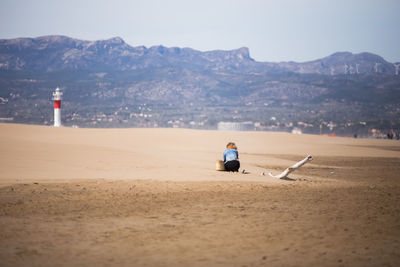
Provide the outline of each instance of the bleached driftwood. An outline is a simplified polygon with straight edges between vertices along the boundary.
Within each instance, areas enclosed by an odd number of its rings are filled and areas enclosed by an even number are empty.
[[[286,177],[292,172],[298,168],[302,166],[313,159],[311,155],[308,155],[307,157],[300,161],[288,168],[284,170],[281,174],[277,175],[273,175],[270,171],[269,175],[272,177],[281,179]]]

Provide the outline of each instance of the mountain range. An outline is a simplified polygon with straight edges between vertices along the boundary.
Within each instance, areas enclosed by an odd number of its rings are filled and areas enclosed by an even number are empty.
[[[251,58],[249,49],[245,47],[228,51],[219,50],[202,52],[189,48],[154,46],[147,48],[143,46],[132,47],[118,37],[106,40],[92,41],[79,40],[64,36],[45,36],[36,38],[0,39],[0,118],[11,119],[15,122],[50,124],[52,119],[50,96],[55,87],[60,86],[64,92],[64,124],[103,127],[152,126],[168,127],[170,122],[179,122],[178,125],[193,125],[215,127],[218,121],[257,121],[260,125],[275,126],[280,130],[284,124],[295,126],[299,121],[314,126],[303,130],[311,132],[320,131],[320,125],[333,121],[337,125],[359,125],[360,121],[369,123],[363,130],[400,128],[400,82],[397,66],[372,53],[362,53],[338,52],[324,58],[307,62],[259,62]]]
[[[248,48],[243,47],[236,50],[226,51],[219,50],[202,52],[189,48],[155,46],[148,48],[141,46],[133,47],[125,43],[123,39],[116,37],[108,40],[92,41],[77,40],[64,36],[46,36],[35,38],[28,38],[6,39],[0,40],[0,70],[23,70],[39,72],[51,72],[63,70],[87,70],[110,71],[122,71],[144,69],[151,67],[181,66],[193,70],[207,70],[218,71],[225,70],[243,72],[290,72],[306,74],[316,73],[329,75],[379,72],[380,73],[395,74],[396,70],[395,64],[387,62],[380,56],[370,53],[353,54],[349,52],[339,52],[318,60],[300,63],[294,62],[258,62],[251,58]]]

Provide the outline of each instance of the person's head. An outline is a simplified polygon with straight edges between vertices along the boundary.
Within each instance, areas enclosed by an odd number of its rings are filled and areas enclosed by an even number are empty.
[[[226,146],[227,149],[237,149],[237,147],[235,143],[233,142],[229,142]]]

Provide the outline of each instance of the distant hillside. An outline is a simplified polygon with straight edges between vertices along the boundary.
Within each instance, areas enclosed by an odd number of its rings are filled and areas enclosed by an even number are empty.
[[[325,74],[334,75],[341,74],[372,73],[377,72],[391,74],[395,74],[395,68],[394,64],[387,62],[380,56],[369,53],[354,54],[347,52],[342,52],[317,60],[303,63],[289,62],[274,63],[270,62],[257,62],[250,57],[249,48],[241,48],[236,50],[226,51],[219,50],[215,51],[202,52],[187,48],[156,46],[148,48],[143,46],[133,47],[125,43],[121,38],[117,37],[108,40],[92,41],[84,41],[62,36],[46,36],[35,38],[6,39],[0,40],[0,69],[7,70],[22,70],[40,72],[50,72],[64,70],[76,70],[119,71],[143,69],[153,67],[178,66],[193,70],[199,70],[253,72],[288,72]]]
[[[255,62],[249,57],[249,52],[247,48],[243,48],[231,51],[218,51],[202,52],[187,48],[169,48],[162,46],[155,46],[148,48],[143,46],[135,47],[130,46],[118,37],[107,40],[95,41],[94,42],[78,40],[63,36],[46,36],[37,38],[25,38],[6,40],[0,40],[0,69],[7,70],[23,70],[39,72],[50,72],[64,70],[85,70],[108,71],[119,71],[143,69],[151,67],[178,66],[183,66],[194,70],[215,69],[245,69],[250,62]]]
[[[180,127],[215,128],[218,121],[254,121],[264,129],[289,130],[294,127],[303,127],[305,132],[319,132],[321,125],[337,125],[341,132],[356,132],[362,124],[362,130],[400,128],[400,78],[395,73],[395,65],[386,61],[382,57],[369,53],[354,54],[347,52],[340,52],[318,60],[300,63],[292,62],[258,62],[252,59],[247,48],[228,51],[214,51],[202,52],[187,48],[155,46],[148,48],[143,46],[133,47],[127,44],[120,38],[96,41],[84,41],[62,36],[46,36],[42,37],[0,40],[0,120],[7,121],[43,124],[51,124],[52,114],[51,93],[58,85],[64,91],[63,120],[65,124],[92,127],[165,127],[176,126]]]
[[[338,52],[324,58],[313,61],[302,63],[281,63],[280,65],[290,71],[298,73],[315,73],[331,75],[342,74],[350,74],[373,73],[380,73],[395,74],[395,65],[386,61],[380,56],[370,53],[353,54],[349,52]]]

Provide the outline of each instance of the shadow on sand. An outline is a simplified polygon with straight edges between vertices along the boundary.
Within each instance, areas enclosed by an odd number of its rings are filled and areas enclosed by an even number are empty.
[[[291,181],[295,181],[297,180],[289,177],[283,177],[285,178],[280,178],[280,180]]]

